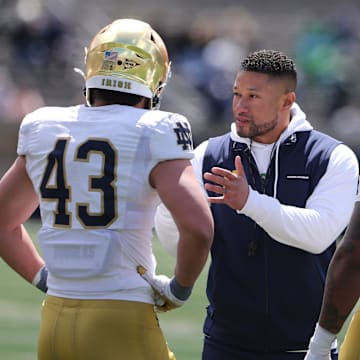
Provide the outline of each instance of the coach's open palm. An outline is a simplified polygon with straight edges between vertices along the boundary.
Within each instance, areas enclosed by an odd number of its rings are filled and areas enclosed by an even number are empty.
[[[207,172],[204,174],[204,178],[212,183],[205,183],[205,188],[222,196],[208,197],[208,201],[212,203],[225,204],[236,210],[241,210],[247,201],[249,194],[249,186],[242,164],[240,156],[236,156],[235,161],[235,171],[232,171],[218,167],[212,167],[211,172]]]

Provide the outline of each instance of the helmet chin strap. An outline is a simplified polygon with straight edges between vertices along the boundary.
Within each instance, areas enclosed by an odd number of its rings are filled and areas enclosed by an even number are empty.
[[[84,88],[84,93],[86,100],[86,105],[90,107],[91,105],[89,99],[90,93],[89,95],[89,90],[90,89],[86,88],[86,84]],[[73,67],[74,72],[75,72],[80,75],[83,79],[84,81],[86,80],[84,72],[79,68],[75,67],[74,69]]]
[[[88,107],[91,107],[90,98],[90,89],[85,87],[85,93],[86,103]]]
[[[158,110],[160,107],[160,100],[159,96],[156,95],[152,97],[150,107],[151,105],[151,110]]]
[[[158,110],[160,107],[160,98],[165,86],[167,85],[167,81],[171,78],[171,62],[169,62],[168,69],[164,82],[160,82],[155,92],[155,94],[152,98],[151,105],[151,109],[156,110]]]
[[[158,110],[160,107],[160,98],[163,91],[167,83],[167,81],[166,81],[163,83],[159,84],[158,88],[156,89],[155,94],[152,98],[151,101],[151,109],[156,110]],[[169,76],[168,75],[166,80],[167,80]]]

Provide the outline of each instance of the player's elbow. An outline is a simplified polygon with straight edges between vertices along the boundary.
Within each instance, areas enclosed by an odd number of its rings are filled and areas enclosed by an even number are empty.
[[[211,217],[208,221],[198,227],[198,237],[200,245],[205,249],[203,250],[209,251],[211,247],[213,241],[214,233],[214,224],[212,219]]]
[[[180,238],[186,238],[191,239],[192,245],[201,250],[207,252],[210,250],[212,244],[214,233],[214,225],[212,217],[205,217],[197,221],[193,221],[185,226],[180,227]]]
[[[199,226],[198,229],[197,234],[196,234],[199,244],[204,250],[209,251],[211,247],[214,235],[214,226],[212,220],[205,224],[203,225],[205,226]]]

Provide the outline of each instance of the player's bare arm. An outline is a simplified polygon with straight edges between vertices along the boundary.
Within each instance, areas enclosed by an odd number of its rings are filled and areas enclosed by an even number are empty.
[[[319,320],[320,325],[335,334],[339,332],[346,319],[360,296],[360,266],[359,262],[360,254],[360,202],[356,202],[353,214],[348,228],[330,265],[326,284],[326,288],[324,300],[324,307]]]
[[[30,217],[38,205],[38,200],[31,182],[26,173],[26,161],[24,157],[18,157],[14,163],[0,181],[0,203],[7,204],[7,207],[0,207],[0,255],[6,263],[27,280],[31,282],[44,263],[37,251],[29,235],[22,224]]]
[[[208,205],[194,174],[193,169],[189,160],[174,160],[161,162],[152,170],[150,182],[157,190],[162,201],[172,214],[179,230],[180,236],[177,254],[177,262],[175,271],[175,275],[179,283],[183,286],[192,286],[206,263],[213,235],[213,223],[211,213]],[[178,185],[174,192],[174,184]],[[197,214],[196,218],[192,214]]]

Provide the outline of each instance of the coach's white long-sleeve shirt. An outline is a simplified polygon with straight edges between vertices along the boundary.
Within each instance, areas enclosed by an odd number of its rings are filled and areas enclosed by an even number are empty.
[[[344,144],[339,144],[333,151],[330,157],[328,168],[311,195],[308,199],[304,208],[281,204],[275,197],[268,196],[250,188],[249,196],[245,205],[238,213],[249,216],[273,238],[281,243],[308,251],[312,253],[321,253],[339,236],[348,223],[353,209],[357,188],[359,172],[358,160],[352,150]],[[292,112],[292,119],[288,127],[275,144],[262,144],[251,141],[251,150],[261,174],[267,171],[272,152],[276,157],[276,150],[282,141],[290,136],[293,132],[310,130],[312,127],[297,104],[293,105]],[[177,228],[166,208],[161,204],[156,211],[155,220],[155,230],[160,241],[171,254],[175,254],[178,238]],[[208,141],[205,141],[194,150],[195,155],[192,161],[198,180],[203,186],[202,169],[203,160]],[[250,145],[250,139],[238,137],[234,123],[231,127],[231,136],[233,140]],[[274,192],[276,197],[276,188]]]

